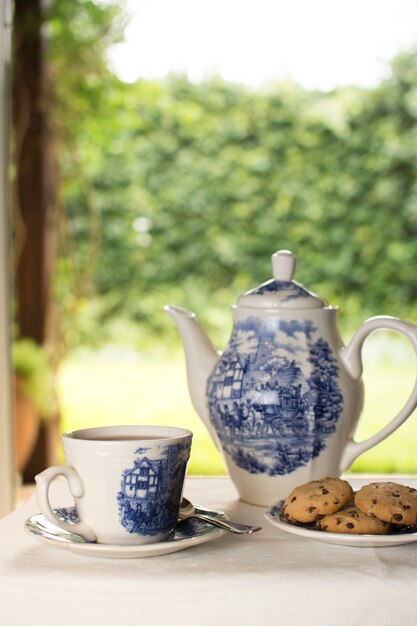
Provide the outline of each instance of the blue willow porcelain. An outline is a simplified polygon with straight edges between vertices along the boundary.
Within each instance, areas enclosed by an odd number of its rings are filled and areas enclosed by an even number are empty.
[[[398,331],[408,337],[417,353],[417,327],[396,318],[385,316],[374,317],[364,322],[346,348],[343,344],[337,326],[338,307],[334,307],[293,279],[296,260],[291,252],[283,250],[272,255],[273,279],[242,295],[233,309],[234,326],[229,344],[223,353],[216,350],[192,313],[178,307],[166,306],[166,310],[176,323],[183,340],[186,355],[189,389],[194,406],[223,456],[229,473],[243,501],[267,507],[286,495],[297,485],[316,478],[339,475],[349,467],[356,457],[392,433],[413,411],[417,404],[417,384],[401,412],[376,435],[361,443],[354,442],[353,436],[361,413],[363,399],[361,349],[365,338],[374,330],[384,328]]]
[[[186,429],[153,425],[145,426],[130,425],[102,427],[82,429],[62,434],[66,465],[54,466],[48,468],[36,476],[38,502],[42,513],[51,523],[70,533],[83,536],[85,540],[114,545],[139,545],[164,541],[175,528],[178,518],[184,481],[192,443],[192,433]],[[51,504],[49,492],[50,483],[58,476],[64,476],[67,480],[70,492],[75,499],[76,519],[69,520],[57,515]]]

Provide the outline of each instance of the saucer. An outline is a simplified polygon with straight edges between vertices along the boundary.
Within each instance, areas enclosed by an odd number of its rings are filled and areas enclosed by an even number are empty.
[[[285,532],[290,533],[308,539],[316,540],[328,543],[348,546],[361,547],[382,547],[395,546],[417,542],[417,527],[408,527],[393,533],[386,535],[354,534],[349,534],[326,532],[318,530],[312,525],[293,522],[289,522],[285,517],[281,509],[284,499],[273,506],[269,511],[265,513],[265,518],[273,525]]]
[[[226,531],[195,518],[191,518],[179,523],[169,537],[163,541],[154,544],[136,545],[114,545],[89,542],[79,535],[64,530],[51,523],[43,514],[39,513],[32,516],[26,520],[24,528],[34,539],[58,548],[85,555],[112,558],[139,558],[163,555],[175,552],[213,541],[224,535]],[[54,513],[63,520],[69,522],[76,522],[78,519],[75,507],[55,508]],[[220,516],[227,519],[226,515],[219,512],[214,512]]]

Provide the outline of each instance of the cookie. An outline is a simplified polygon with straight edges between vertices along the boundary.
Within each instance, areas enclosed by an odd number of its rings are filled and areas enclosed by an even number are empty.
[[[355,534],[366,534],[379,535],[391,533],[391,524],[389,523],[367,515],[363,513],[354,505],[350,505],[331,515],[327,515],[321,519],[316,524],[318,529],[327,532]]]
[[[364,513],[383,521],[401,525],[413,525],[417,524],[417,490],[413,488],[392,482],[375,482],[362,487],[355,495],[354,501],[358,509]]]
[[[314,480],[299,486],[294,489],[286,499],[282,508],[282,512],[289,521],[295,521],[303,523],[313,522],[325,515],[329,515],[338,511],[353,501],[353,492],[351,487],[348,482],[337,478],[326,477],[319,480]]]

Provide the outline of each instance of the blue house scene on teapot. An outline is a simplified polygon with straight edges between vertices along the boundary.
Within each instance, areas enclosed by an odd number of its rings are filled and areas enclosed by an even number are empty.
[[[342,412],[343,398],[339,386],[339,368],[330,347],[311,320],[263,319],[259,317],[250,317],[244,320],[236,322],[230,343],[208,381],[208,400],[211,417],[225,453],[231,456],[237,466],[251,473],[264,473],[272,476],[287,474],[306,464],[326,448],[326,439],[335,432],[337,422]]]
[[[123,472],[120,491],[117,496],[119,511],[119,518],[122,525],[129,533],[137,533],[143,535],[150,535],[168,532],[176,522],[178,515],[179,503],[181,494],[177,491],[182,487],[182,478],[185,474],[189,454],[188,447],[183,444],[173,444],[162,449],[160,458],[151,460],[146,456],[147,448],[139,448],[136,452],[137,456],[132,467],[128,468]],[[180,473],[181,480],[177,480]]]

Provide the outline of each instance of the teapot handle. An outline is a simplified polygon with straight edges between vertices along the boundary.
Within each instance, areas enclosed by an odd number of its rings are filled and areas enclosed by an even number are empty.
[[[388,316],[376,316],[365,321],[353,337],[347,347],[341,350],[340,356],[352,378],[359,380],[363,370],[361,354],[363,344],[368,335],[372,332],[379,329],[388,329],[400,332],[409,339],[417,355],[417,326],[394,317]],[[342,456],[340,469],[342,473],[347,470],[358,456],[384,439],[397,429],[411,414],[417,406],[417,379],[406,403],[397,415],[383,428],[373,436],[359,443],[350,438]]]

